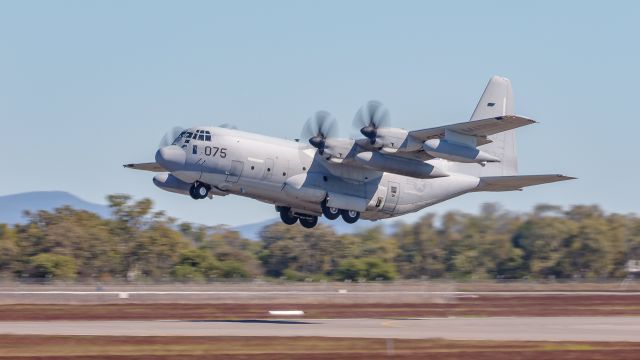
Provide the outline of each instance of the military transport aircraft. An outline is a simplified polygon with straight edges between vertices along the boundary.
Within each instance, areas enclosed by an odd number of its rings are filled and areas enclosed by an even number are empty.
[[[494,76],[489,82],[469,121],[448,125],[410,131],[389,126],[389,111],[380,102],[370,101],[357,112],[354,122],[364,138],[358,139],[336,138],[336,120],[326,111],[316,112],[303,127],[303,142],[280,139],[237,130],[228,126],[175,129],[165,137],[165,142],[155,153],[155,162],[123,165],[129,168],[158,172],[152,181],[162,189],[200,199],[232,194],[248,197],[274,205],[284,223],[292,225],[298,222],[305,228],[314,228],[320,215],[332,220],[342,217],[346,223],[354,223],[359,219],[375,220],[403,215],[470,192],[520,190],[524,187],[572,179],[562,175],[518,175],[514,129],[536,122],[513,113],[513,98],[510,79]]]

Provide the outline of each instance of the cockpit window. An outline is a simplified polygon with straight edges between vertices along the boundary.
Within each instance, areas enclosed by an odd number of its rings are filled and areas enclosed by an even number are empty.
[[[181,132],[179,136],[173,141],[172,145],[178,145],[183,142],[183,144],[189,144],[191,140],[205,141],[210,142],[212,141],[212,136],[210,131],[206,130],[201,130],[200,129],[193,131],[186,131]]]

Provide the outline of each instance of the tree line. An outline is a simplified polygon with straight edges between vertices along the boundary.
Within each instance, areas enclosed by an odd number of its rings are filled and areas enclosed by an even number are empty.
[[[539,205],[527,213],[510,212],[495,204],[484,204],[478,214],[451,211],[440,216],[426,214],[413,224],[397,222],[390,231],[379,225],[354,234],[339,235],[323,224],[312,230],[276,223],[262,228],[259,241],[251,241],[225,226],[211,227],[178,222],[163,212],[154,210],[150,199],[134,201],[129,195],[111,195],[107,198],[113,217],[103,218],[93,213],[68,207],[27,213],[27,223],[14,225],[0,224],[0,280],[40,280],[186,282],[205,282],[226,279],[283,278],[291,280],[363,280],[428,279],[617,278],[626,276],[625,264],[630,259],[640,259],[640,219],[637,215],[607,214],[597,206],[574,205],[566,209],[551,205]]]

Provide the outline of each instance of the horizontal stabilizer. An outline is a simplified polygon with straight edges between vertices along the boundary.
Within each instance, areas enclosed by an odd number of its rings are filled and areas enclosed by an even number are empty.
[[[549,175],[533,175],[511,176],[501,176],[481,177],[480,182],[476,191],[508,191],[521,190],[525,187],[550,183],[575,179],[576,178],[557,174],[553,174]]]
[[[490,118],[459,123],[426,129],[411,131],[410,135],[415,138],[424,141],[434,139],[443,138],[446,130],[461,134],[478,138],[478,145],[486,144],[492,142],[486,138],[489,136],[531,124],[536,123],[534,120],[524,117],[513,115],[504,115]]]
[[[168,171],[158,164],[154,162],[150,162],[152,163],[144,163],[126,164],[122,167],[138,170],[148,171],[155,172],[166,172]]]

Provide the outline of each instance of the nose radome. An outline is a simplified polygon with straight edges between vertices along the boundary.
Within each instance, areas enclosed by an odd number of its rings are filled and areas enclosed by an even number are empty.
[[[169,171],[174,171],[182,169],[184,167],[186,160],[186,153],[180,147],[173,145],[170,146],[162,147],[157,151],[155,156],[156,162],[164,168]]]

